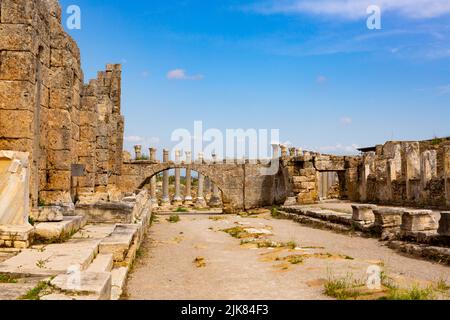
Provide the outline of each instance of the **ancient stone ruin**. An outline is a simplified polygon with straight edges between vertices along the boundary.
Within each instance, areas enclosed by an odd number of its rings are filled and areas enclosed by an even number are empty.
[[[48,295],[47,299],[67,297],[74,289],[67,287],[67,270],[76,264],[87,283],[95,283],[95,290],[88,293],[99,299],[119,298],[129,268],[141,243],[153,212],[186,207],[194,209],[223,208],[223,213],[234,213],[285,204],[283,214],[297,221],[323,220],[379,235],[383,238],[448,247],[450,198],[450,141],[389,142],[372,148],[363,149],[360,156],[334,156],[275,145],[272,159],[242,160],[222,160],[213,155],[193,155],[191,150],[175,151],[175,159],[170,159],[168,150],[163,151],[162,161],[158,160],[156,149],[150,148],[148,158],[144,157],[142,147],[137,145],[133,156],[123,150],[124,119],[121,113],[121,65],[110,64],[86,85],[81,68],[79,47],[61,26],[61,9],[57,0],[0,0],[0,247],[23,249],[18,255],[0,265],[0,272],[57,276],[51,284],[59,290]],[[354,203],[352,214],[332,213],[305,207],[327,199],[347,200]],[[35,243],[51,243],[49,250],[56,258],[27,249]],[[429,209],[444,210],[439,224]],[[174,170],[174,189],[171,193],[169,170]],[[266,174],[269,167],[278,168],[274,173]],[[182,185],[181,170],[187,172]],[[40,265],[49,258],[48,266]],[[77,291],[86,293],[82,285]],[[161,173],[160,190],[157,184]],[[415,210],[400,207],[424,208]]]

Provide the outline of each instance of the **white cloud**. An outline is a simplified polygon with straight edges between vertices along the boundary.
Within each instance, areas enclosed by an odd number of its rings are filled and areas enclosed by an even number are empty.
[[[183,69],[176,69],[169,71],[167,74],[167,78],[170,80],[201,80],[205,77],[204,76],[200,74],[191,76],[187,74],[185,70]]]
[[[135,143],[141,142],[145,139],[143,137],[137,136],[126,136],[128,137],[124,137],[124,139],[126,142],[130,142]]]
[[[335,144],[337,145],[331,146],[323,146],[318,148],[319,151],[327,153],[326,152],[343,154],[344,153],[349,154],[353,154],[358,153],[358,150],[359,146],[355,144],[349,145]]]
[[[345,125],[347,126],[352,124],[353,123],[353,119],[350,117],[342,117],[340,120],[341,124]]]
[[[133,136],[127,136],[123,138],[126,143],[143,144],[157,144],[160,142],[160,138],[156,137],[151,137]]]
[[[450,94],[450,85],[444,85],[446,86],[441,86],[437,88],[438,93],[442,95],[445,95]]]
[[[382,12],[395,12],[406,17],[423,19],[436,17],[450,14],[450,0],[355,0],[272,0],[252,5],[249,9],[264,14],[276,14],[280,13],[291,14],[299,14],[303,13],[307,14],[333,16],[350,20],[357,19],[368,16],[366,9],[371,5],[376,5],[381,6]]]

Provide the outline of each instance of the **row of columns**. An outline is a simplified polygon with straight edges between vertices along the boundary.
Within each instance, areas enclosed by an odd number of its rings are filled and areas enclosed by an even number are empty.
[[[207,203],[204,195],[205,187],[205,182],[208,186],[209,190],[211,189],[211,181],[202,174],[198,172],[198,185],[197,196],[194,204],[194,200],[192,196],[192,171],[190,167],[186,167],[186,180],[184,198],[181,193],[181,168],[175,168],[175,194],[173,200],[171,202],[169,191],[169,171],[167,170],[163,172],[163,176],[162,197],[161,206],[168,206],[172,205],[176,206],[185,205],[189,206],[194,205],[197,207],[219,207],[222,203],[219,188],[215,185],[213,185],[211,198],[208,204]],[[157,182],[156,176],[152,176],[150,183],[150,192],[152,201],[156,206],[158,203],[157,194],[157,190],[156,186]],[[163,150],[163,162],[165,163],[170,161],[169,150]],[[156,149],[150,147],[150,161],[156,161]],[[175,151],[175,160],[177,164],[181,161],[181,151]],[[192,152],[186,152],[186,163],[191,163],[192,159]],[[142,157],[141,149],[140,146],[135,146],[136,155]],[[198,159],[203,160],[203,154],[200,154]],[[215,162],[216,160],[216,155],[212,155]]]

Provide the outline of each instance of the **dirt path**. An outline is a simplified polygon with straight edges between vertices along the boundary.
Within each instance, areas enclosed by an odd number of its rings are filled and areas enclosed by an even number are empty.
[[[179,299],[227,299],[329,299],[323,293],[323,284],[329,276],[338,277],[350,274],[356,279],[365,278],[368,266],[380,265],[387,274],[400,284],[410,285],[417,282],[424,285],[443,279],[450,280],[450,268],[429,262],[403,256],[383,246],[375,239],[367,239],[337,234],[332,232],[314,229],[286,220],[272,219],[268,213],[257,218],[242,218],[238,216],[225,216],[223,220],[216,220],[207,215],[181,216],[181,221],[177,223],[170,223],[166,220],[167,216],[160,216],[149,232],[148,240],[141,250],[141,254],[129,279],[127,289],[127,299],[158,299],[162,300]],[[250,232],[270,232],[274,234],[263,237],[274,242],[295,242],[297,249],[285,248],[258,248],[254,245],[241,245],[241,241],[220,230],[237,227],[242,228],[256,228]],[[301,254],[306,257],[301,263],[293,264],[289,257],[296,257]]]

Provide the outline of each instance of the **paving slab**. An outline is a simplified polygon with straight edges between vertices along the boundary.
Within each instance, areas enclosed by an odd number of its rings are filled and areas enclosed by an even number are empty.
[[[125,258],[130,247],[134,237],[138,231],[138,226],[134,225],[117,225],[113,233],[101,241],[99,249],[99,252],[103,254],[113,254],[115,262],[123,262]]]
[[[60,290],[67,293],[72,294],[80,293],[84,295],[90,294],[95,295],[101,300],[110,300],[111,296],[111,273],[107,272],[102,273],[86,272],[81,272],[78,279],[71,274],[63,274],[59,275],[51,281],[51,285]]]
[[[86,217],[80,216],[69,216],[64,218],[62,222],[48,222],[40,223],[36,224],[35,229],[35,235],[37,238],[50,240],[53,239],[57,239],[69,235],[73,234],[86,225],[87,221]]]

